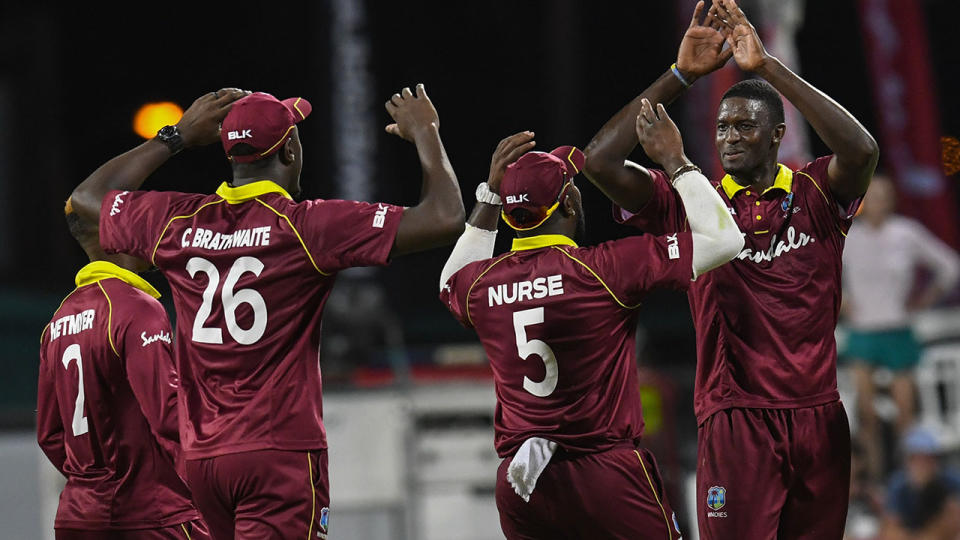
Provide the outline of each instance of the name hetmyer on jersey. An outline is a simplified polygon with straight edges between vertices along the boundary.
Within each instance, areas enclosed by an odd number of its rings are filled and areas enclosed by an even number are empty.
[[[195,229],[187,228],[182,235],[181,242],[182,248],[193,247],[212,250],[222,250],[237,247],[255,247],[269,245],[271,226],[263,226],[254,228],[240,229],[230,233],[223,233],[199,227]]]
[[[50,325],[51,341],[55,340],[62,335],[74,335],[86,330],[92,328],[95,317],[95,310],[89,309],[76,314],[67,315],[56,320]]]

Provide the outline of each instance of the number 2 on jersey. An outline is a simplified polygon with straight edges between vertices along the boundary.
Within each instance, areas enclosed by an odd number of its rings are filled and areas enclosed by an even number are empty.
[[[263,297],[254,289],[244,289],[233,291],[242,273],[250,272],[259,277],[265,265],[255,257],[244,256],[237,259],[229,271],[221,292],[225,322],[230,336],[240,344],[247,345],[255,343],[263,336],[267,321],[267,308]],[[201,257],[193,257],[187,262],[186,269],[193,279],[199,271],[205,273],[208,279],[208,283],[202,295],[202,303],[196,315],[193,327],[192,340],[200,343],[223,344],[222,332],[220,328],[203,326],[212,312],[214,296],[220,281],[219,271],[213,263]],[[236,310],[239,305],[246,303],[252,308],[254,317],[253,323],[249,329],[240,328],[236,320]]]
[[[79,344],[70,344],[64,351],[62,362],[65,369],[69,369],[69,365],[72,359],[76,361],[78,373],[78,393],[75,404],[71,427],[74,436],[78,436],[88,432],[88,420],[83,414],[85,398],[83,379],[83,373],[81,356],[81,352]]]
[[[536,382],[525,376],[523,382],[523,388],[528,392],[539,397],[549,396],[556,389],[558,378],[558,367],[556,357],[553,351],[545,342],[536,339],[527,340],[526,326],[544,323],[544,307],[530,309],[514,312],[513,319],[518,352],[521,358],[525,360],[534,353],[540,357],[545,367],[545,375],[542,381]]]

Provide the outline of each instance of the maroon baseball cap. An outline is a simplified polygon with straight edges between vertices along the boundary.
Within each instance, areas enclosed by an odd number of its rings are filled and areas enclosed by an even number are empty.
[[[506,168],[500,187],[500,195],[503,202],[502,217],[507,224],[516,230],[527,230],[535,228],[547,220],[557,208],[572,178],[582,170],[585,159],[584,154],[574,146],[561,146],[548,153],[536,151],[528,152]],[[516,216],[511,213],[520,207],[528,211],[522,216]]]
[[[242,163],[249,163],[266,157],[277,151],[287,139],[295,124],[306,118],[312,110],[311,104],[305,99],[299,97],[286,99],[282,101],[267,93],[255,92],[236,101],[222,122],[220,135],[225,152],[232,160]],[[257,150],[251,154],[239,155],[230,154],[234,146],[243,143],[249,145]]]

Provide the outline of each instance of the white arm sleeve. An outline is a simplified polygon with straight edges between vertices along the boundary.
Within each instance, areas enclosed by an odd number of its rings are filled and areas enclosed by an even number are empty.
[[[693,239],[693,275],[694,279],[698,276],[729,261],[738,255],[744,246],[744,238],[726,205],[716,190],[700,172],[692,171],[680,175],[673,184],[683,203]]]
[[[441,291],[451,276],[468,264],[472,262],[489,258],[493,256],[497,231],[491,231],[473,226],[467,223],[464,231],[455,245],[441,272],[439,287]]]

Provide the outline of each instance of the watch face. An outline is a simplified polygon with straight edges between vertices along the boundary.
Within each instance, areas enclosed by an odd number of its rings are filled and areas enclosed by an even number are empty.
[[[173,137],[177,135],[177,130],[175,126],[171,125],[168,125],[163,127],[158,131],[157,135],[162,139],[168,139]]]

